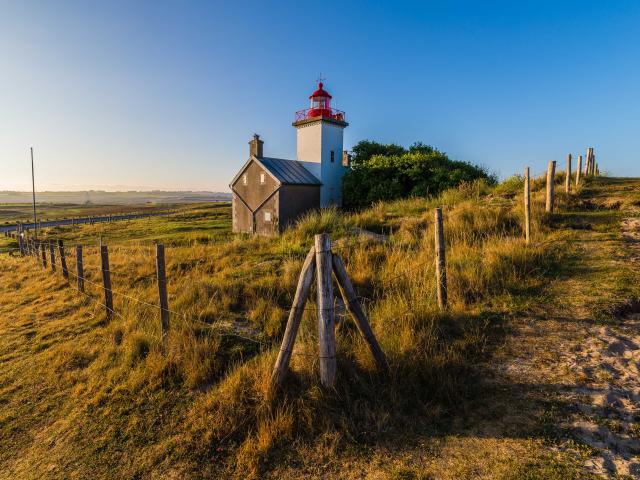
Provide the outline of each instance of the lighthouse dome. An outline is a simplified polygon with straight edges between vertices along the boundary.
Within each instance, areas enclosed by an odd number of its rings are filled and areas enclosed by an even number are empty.
[[[310,97],[308,98],[312,99],[318,97],[325,97],[331,99],[332,97],[328,92],[323,89],[323,84],[321,81],[318,85],[318,89],[314,91]]]

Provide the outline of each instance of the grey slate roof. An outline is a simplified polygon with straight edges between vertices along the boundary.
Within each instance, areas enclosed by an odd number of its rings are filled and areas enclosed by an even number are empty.
[[[273,175],[283,184],[319,185],[322,183],[299,162],[294,160],[288,160],[269,157],[263,157],[257,160]]]

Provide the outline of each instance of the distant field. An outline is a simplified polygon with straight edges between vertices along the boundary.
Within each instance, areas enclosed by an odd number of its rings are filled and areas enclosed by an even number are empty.
[[[40,210],[42,218],[60,218],[72,216],[85,216],[111,213],[146,212],[176,208],[180,213],[166,217],[151,217],[147,219],[140,219],[90,225],[56,227],[43,229],[44,236],[55,236],[69,242],[89,244],[96,243],[100,237],[106,242],[119,244],[130,243],[143,244],[149,242],[160,241],[172,245],[188,245],[192,243],[206,243],[228,236],[231,232],[231,204],[220,202],[185,205],[166,205],[149,207],[131,206],[94,206],[90,207],[74,206],[51,206],[45,210]],[[0,219],[12,223],[19,217],[17,212],[26,212],[25,206],[0,206]],[[16,241],[0,236],[0,246],[9,246]],[[29,220],[28,215],[24,220]],[[10,211],[12,215],[6,214]]]
[[[67,204],[36,204],[37,219],[42,221],[63,218],[92,216],[113,214],[120,213],[131,213],[135,212],[146,213],[182,207],[175,204],[123,205],[89,205]],[[29,204],[0,204],[0,224],[14,224],[17,222],[33,222],[33,207]]]
[[[36,202],[42,204],[115,205],[139,205],[149,203],[155,204],[160,203],[191,203],[221,201],[231,201],[231,193],[221,192],[202,192],[180,191],[175,192],[159,191],[135,191],[113,192],[89,190],[91,191],[63,192],[36,192]],[[0,204],[29,204],[33,201],[31,192],[0,191]]]

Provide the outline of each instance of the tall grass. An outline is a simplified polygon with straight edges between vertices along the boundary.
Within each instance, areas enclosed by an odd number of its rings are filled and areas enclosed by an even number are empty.
[[[527,293],[543,287],[546,274],[560,258],[552,244],[539,241],[545,238],[539,195],[534,197],[535,244],[526,246],[522,237],[521,200],[511,187],[494,190],[480,181],[446,191],[436,198],[379,203],[364,211],[348,214],[332,209],[311,213],[279,238],[217,236],[213,243],[173,241],[166,253],[171,330],[165,345],[160,340],[158,310],[116,294],[114,300],[119,315],[89,342],[64,344],[49,372],[51,382],[66,381],[76,385],[73,395],[90,400],[73,408],[72,418],[99,427],[103,415],[135,436],[147,438],[148,414],[143,411],[141,425],[128,425],[126,419],[106,405],[116,396],[142,406],[140,399],[162,397],[181,421],[162,420],[156,437],[189,468],[206,465],[204,475],[233,474],[243,478],[259,478],[274,458],[315,445],[327,454],[345,444],[380,441],[395,432],[416,429],[440,420],[467,393],[473,378],[472,359],[481,354],[486,342],[487,318],[527,308]],[[268,382],[304,255],[319,232],[330,232],[335,242],[334,252],[342,257],[392,369],[388,378],[379,377],[366,346],[349,318],[338,315],[338,382],[334,392],[319,388],[316,327],[313,301],[308,302],[291,365],[291,373],[282,389],[275,391]],[[112,248],[113,290],[155,304],[153,251],[129,245],[126,249]],[[433,206],[444,205],[450,311],[440,314],[436,305],[433,242]],[[88,280],[100,284],[98,255],[88,254],[84,263]],[[354,236],[354,228],[369,229],[389,236],[385,244]],[[100,308],[84,300],[79,307],[100,317]],[[100,288],[89,284],[89,294],[99,299]],[[147,462],[162,461],[152,451]],[[115,440],[117,433],[109,429],[105,436]]]

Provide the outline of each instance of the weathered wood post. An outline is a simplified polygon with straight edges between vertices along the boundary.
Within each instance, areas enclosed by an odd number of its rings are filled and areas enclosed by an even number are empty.
[[[593,147],[588,147],[587,152],[587,169],[586,174],[590,176],[591,175],[593,174]]]
[[[530,189],[530,168],[526,166],[524,177],[524,206],[525,228],[525,239],[527,244],[531,243],[530,242],[531,236],[531,212]]]
[[[42,260],[42,264],[45,269],[47,267],[47,263],[46,250],[44,241],[42,241],[41,240],[40,245]]]
[[[554,209],[555,195],[555,173],[556,161],[550,161],[548,165],[547,175],[546,196],[546,205],[545,209],[547,213],[552,213]]]
[[[583,156],[579,155],[578,159],[578,163],[576,173],[576,178],[575,182],[576,188],[580,183],[581,176],[583,164]]]
[[[321,382],[324,387],[331,388],[335,386],[336,368],[336,349],[335,334],[334,299],[332,279],[332,261],[331,242],[328,234],[315,235],[315,247],[317,282],[317,295],[318,327],[320,362],[320,370]]]
[[[110,277],[108,249],[107,245],[103,245],[102,242],[100,246],[101,258],[101,262],[103,285],[105,301],[105,306],[107,318],[109,321],[112,317],[113,311],[113,305],[111,281]]]
[[[570,152],[567,156],[567,166],[566,170],[565,189],[565,190],[568,195],[571,191],[571,187],[572,165],[572,155]]]
[[[448,303],[447,288],[446,265],[445,242],[442,212],[442,208],[436,208],[435,213],[435,253],[437,296],[437,300],[440,310],[446,310]]]
[[[63,276],[67,281],[69,279],[69,275],[67,267],[65,252],[63,240],[59,239],[58,242],[58,246],[60,258],[61,268]]]
[[[315,247],[312,247],[307,255],[302,267],[297,286],[292,306],[289,315],[281,346],[274,368],[271,378],[272,384],[276,386],[281,385],[288,367],[293,350],[293,348],[299,326],[311,288],[315,274],[316,260]]]
[[[359,331],[367,343],[376,363],[377,367],[380,371],[386,372],[390,369],[385,355],[377,341],[370,325],[357,297],[355,290],[349,278],[343,263],[340,257],[332,254],[333,269],[342,297],[348,310],[355,322]]]
[[[156,265],[158,286],[161,324],[161,333],[163,340],[166,336],[169,329],[169,315],[167,294],[166,279],[165,256],[164,244],[156,244]]]
[[[55,243],[53,239],[52,238],[48,243],[49,244],[50,258],[50,263],[51,269],[54,273],[56,270],[55,247]]]
[[[84,292],[85,290],[84,286],[83,259],[83,249],[82,245],[76,245],[76,269],[77,283],[77,287],[80,292]]]
[[[599,177],[600,173],[599,167],[597,163],[595,163],[595,173],[597,177],[598,175]]]

